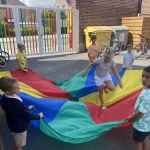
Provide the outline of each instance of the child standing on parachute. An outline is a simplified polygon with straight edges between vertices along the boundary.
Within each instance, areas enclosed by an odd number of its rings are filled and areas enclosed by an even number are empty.
[[[134,114],[128,118],[128,121],[133,122],[133,139],[135,142],[135,150],[149,150],[149,138],[148,138],[150,134],[150,66],[149,66],[145,68],[144,69],[142,73],[142,83],[145,88],[143,90],[139,96],[135,104],[134,110]]]
[[[104,104],[103,95],[103,91],[107,92],[107,90],[113,91],[114,89],[114,85],[112,81],[111,77],[109,73],[110,69],[111,68],[113,72],[116,76],[119,81],[119,84],[120,88],[123,88],[123,85],[120,77],[117,71],[115,62],[112,60],[114,55],[112,50],[108,48],[104,51],[103,58],[98,58],[87,66],[87,67],[82,75],[83,79],[85,77],[87,72],[91,67],[95,65],[96,67],[96,69],[94,75],[95,82],[98,88],[99,94],[99,98],[101,102],[101,106],[103,110],[107,108],[106,107]]]
[[[96,35],[92,35],[91,38],[92,43],[88,48],[88,54],[89,60],[91,63],[96,59],[100,57],[100,50],[101,52],[100,45],[98,44],[96,44],[97,36]]]

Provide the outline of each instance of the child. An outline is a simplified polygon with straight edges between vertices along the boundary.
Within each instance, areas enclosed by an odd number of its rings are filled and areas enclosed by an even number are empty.
[[[104,106],[103,94],[103,90],[106,91],[104,90],[108,89],[112,91],[114,90],[114,85],[112,81],[111,77],[109,73],[110,69],[111,68],[114,73],[119,81],[119,84],[120,88],[123,88],[122,82],[120,77],[117,71],[115,62],[112,60],[114,55],[112,50],[108,48],[104,51],[103,58],[99,58],[97,59],[93,62],[89,64],[82,75],[82,77],[85,77],[86,74],[89,69],[94,65],[96,65],[96,70],[94,76],[96,85],[98,86],[99,96],[100,102],[101,100],[101,105],[103,110],[106,109],[105,104]]]
[[[28,67],[28,63],[26,53],[24,52],[25,48],[25,47],[24,43],[19,43],[17,44],[18,48],[19,51],[16,56],[17,62],[17,67],[18,69],[23,71],[27,71]]]
[[[96,44],[97,36],[96,35],[92,35],[91,38],[92,43],[88,48],[88,56],[91,63],[96,59],[100,57],[100,50],[101,52],[99,44]]]
[[[31,105],[31,106],[26,107],[23,103],[22,100],[19,96],[15,95],[19,92],[20,89],[18,83],[18,82],[15,78],[7,77],[3,77],[1,78],[0,79],[0,89],[5,93],[2,97],[1,102],[1,106],[5,113],[8,126],[12,134],[14,140],[12,148],[14,150],[22,150],[22,147],[26,145],[26,141],[27,131],[26,131],[29,125],[30,120],[38,120],[43,117],[43,113],[40,113],[37,115],[29,112],[27,111],[35,107]]]
[[[128,118],[128,122],[129,121],[133,122],[133,139],[135,142],[135,150],[149,150],[149,141],[148,137],[150,133],[150,66],[144,68],[142,75],[142,83],[145,88],[141,93],[138,98],[135,105],[134,110],[134,114]]]
[[[127,51],[128,51],[125,55],[124,53],[123,64],[122,68],[125,69],[132,69],[132,67],[135,57],[133,53],[132,54],[133,46],[132,44],[128,44],[127,47]]]

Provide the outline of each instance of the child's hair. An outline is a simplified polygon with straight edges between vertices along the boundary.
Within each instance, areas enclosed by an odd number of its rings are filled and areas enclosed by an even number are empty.
[[[1,77],[0,80],[0,89],[4,92],[6,92],[12,89],[14,84],[17,82],[17,79],[9,77]]]
[[[147,72],[150,73],[150,66],[148,66],[143,69],[146,73]]]
[[[104,57],[108,55],[112,55],[113,58],[114,55],[113,50],[110,48],[106,48],[106,49],[103,54],[103,58]]]
[[[25,44],[21,42],[17,43],[18,50],[21,46],[22,47],[26,45]]]
[[[91,40],[96,40],[97,38],[97,36],[95,35],[91,35],[91,36],[90,40],[93,41]]]
[[[133,48],[133,44],[128,44],[127,47],[127,49]]]

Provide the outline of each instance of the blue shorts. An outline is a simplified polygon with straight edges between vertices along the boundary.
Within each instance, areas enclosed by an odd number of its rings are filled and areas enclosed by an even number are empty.
[[[137,142],[144,142],[146,137],[148,137],[150,133],[150,132],[143,132],[139,131],[134,128],[133,129],[133,140]]]

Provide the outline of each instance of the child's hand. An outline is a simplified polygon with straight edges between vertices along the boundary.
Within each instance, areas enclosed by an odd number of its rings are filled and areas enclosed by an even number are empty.
[[[86,75],[84,72],[82,75],[83,79]]]
[[[29,111],[30,110],[34,108],[34,107],[35,106],[31,105],[29,106],[28,107]]]
[[[126,119],[130,122],[132,122],[131,116],[130,116]]]
[[[123,85],[121,80],[119,83],[119,87],[122,88],[123,88]]]
[[[42,112],[40,114],[39,112],[40,118],[44,118],[44,116]]]

